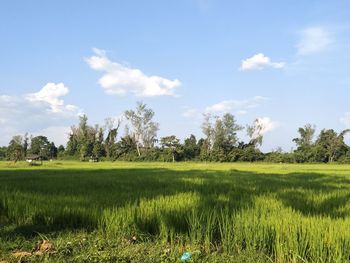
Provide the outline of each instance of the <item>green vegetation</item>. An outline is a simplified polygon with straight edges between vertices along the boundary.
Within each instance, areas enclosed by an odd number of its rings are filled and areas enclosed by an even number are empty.
[[[0,260],[19,261],[10,254],[17,250],[30,252],[39,240],[48,239],[55,249],[50,253],[28,257],[30,261],[71,262],[180,262],[180,255],[186,251],[201,251],[194,255],[190,262],[348,262],[350,258],[350,167],[345,165],[308,165],[241,163],[229,164],[207,163],[141,163],[105,162],[97,163],[65,162],[53,161],[34,168],[23,163],[0,163]]]
[[[182,142],[174,135],[157,138],[157,132],[159,128],[159,123],[153,121],[155,114],[146,104],[139,102],[135,110],[127,110],[124,114],[126,125],[124,135],[117,137],[122,121],[120,119],[107,118],[103,126],[98,125],[90,126],[86,115],[80,117],[78,126],[72,126],[66,148],[61,144],[58,148],[44,136],[28,137],[28,134],[14,136],[7,147],[0,147],[0,160],[11,160],[15,162],[24,160],[26,156],[34,154],[45,160],[53,159],[66,160],[95,161],[103,160],[114,161],[160,161],[164,162],[187,161],[240,162],[251,162],[262,161],[278,163],[350,163],[350,147],[344,143],[344,137],[350,130],[344,130],[338,133],[332,129],[323,129],[315,140],[315,126],[308,124],[298,129],[299,137],[292,139],[298,147],[290,152],[284,152],[279,148],[268,153],[262,153],[259,148],[263,144],[264,124],[257,118],[252,125],[240,126],[235,118],[230,112],[218,117],[210,114],[204,114],[204,119],[201,126],[204,137],[199,140],[192,134]],[[248,138],[247,142],[240,140],[237,133],[245,129]]]

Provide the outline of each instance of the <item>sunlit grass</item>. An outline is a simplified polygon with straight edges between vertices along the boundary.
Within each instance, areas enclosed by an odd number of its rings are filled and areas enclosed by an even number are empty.
[[[309,165],[261,164],[238,163],[233,164],[193,163],[95,163],[63,162],[45,162],[42,166],[30,167],[23,163],[16,164],[0,162],[0,255],[8,255],[13,247],[7,244],[13,242],[17,246],[16,239],[29,240],[41,233],[55,241],[58,248],[66,249],[60,236],[64,233],[64,241],[85,232],[109,240],[126,240],[133,236],[137,236],[137,246],[144,245],[148,249],[162,247],[171,247],[171,252],[166,255],[157,255],[164,261],[172,262],[179,257],[178,253],[186,249],[201,250],[203,261],[218,260],[221,256],[238,258],[249,250],[249,258],[254,258],[254,254],[264,256],[262,260],[280,262],[347,262],[350,258],[350,166],[340,165]],[[112,242],[104,245],[106,251],[116,245]],[[52,259],[58,258],[63,255],[59,253]],[[69,257],[77,256],[72,252]],[[109,251],[106,257],[112,256]]]

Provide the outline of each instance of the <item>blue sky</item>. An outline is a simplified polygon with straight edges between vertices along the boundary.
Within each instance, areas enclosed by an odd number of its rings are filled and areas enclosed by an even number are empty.
[[[241,125],[250,124],[257,118],[265,125],[265,139],[262,149],[266,151],[280,147],[290,151],[299,127],[307,123],[315,124],[318,128],[332,128],[339,130],[350,127],[350,65],[350,0],[326,1],[224,1],[216,0],[136,1],[5,1],[1,1],[0,16],[0,126],[0,145],[6,145],[13,134],[45,134],[57,144],[64,143],[70,125],[76,124],[78,114],[87,113],[91,124],[102,123],[106,117],[118,117],[127,109],[134,108],[136,101],[142,100],[156,112],[155,118],[160,124],[159,136],[175,134],[182,138],[192,133],[202,137],[200,127],[203,113],[221,114],[226,111],[233,113]]]

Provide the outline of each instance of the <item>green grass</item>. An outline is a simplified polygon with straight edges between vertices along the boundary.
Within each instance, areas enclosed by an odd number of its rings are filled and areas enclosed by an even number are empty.
[[[202,251],[192,257],[191,262],[350,262],[350,165],[300,165],[239,163],[235,164],[175,163],[99,163],[59,162],[45,162],[42,166],[30,167],[23,163],[15,164],[0,162],[0,259],[17,262],[11,253],[18,249],[30,251],[38,240],[45,238],[54,244],[55,253],[29,258],[28,261],[69,262],[181,262],[180,257],[184,251]],[[137,242],[128,242],[134,235]]]

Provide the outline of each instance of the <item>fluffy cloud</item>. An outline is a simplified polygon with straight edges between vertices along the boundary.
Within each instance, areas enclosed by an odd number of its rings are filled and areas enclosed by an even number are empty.
[[[272,62],[270,58],[266,56],[262,53],[258,53],[258,54],[244,60],[242,60],[240,68],[240,70],[244,71],[249,70],[260,70],[265,68],[270,67],[278,69],[282,68],[286,65],[285,64],[284,62]]]
[[[211,113],[222,113],[236,111],[241,114],[245,114],[246,113],[248,109],[254,108],[259,106],[267,100],[267,98],[260,96],[256,96],[252,98],[245,100],[225,100],[207,107],[204,112]]]
[[[305,29],[300,33],[301,37],[300,41],[297,45],[298,53],[300,55],[307,55],[321,52],[327,49],[333,42],[330,32],[324,28],[320,27],[310,27]]]
[[[261,96],[256,96],[250,99],[242,100],[225,100],[211,105],[203,109],[194,108],[186,107],[182,115],[186,118],[193,119],[201,119],[204,113],[207,113],[217,115],[223,114],[229,112],[231,112],[237,115],[242,115],[247,114],[249,110],[257,107],[261,105],[269,99]]]
[[[269,117],[260,117],[262,118],[257,118],[257,124],[261,126],[262,127],[261,134],[263,135],[275,129],[279,126],[279,123],[271,120]]]
[[[114,95],[124,95],[128,93],[131,93],[137,96],[143,97],[162,96],[166,95],[173,96],[175,91],[182,83],[178,80],[171,80],[158,76],[148,76],[138,69],[133,69],[119,63],[111,61],[107,56],[105,50],[93,49],[96,54],[85,60],[91,68],[95,70],[104,72],[104,75],[99,79],[99,83],[106,92],[107,94]]]
[[[80,113],[78,107],[73,105],[66,105],[64,101],[60,98],[66,95],[70,90],[61,83],[57,84],[51,83],[47,83],[39,92],[27,94],[20,96],[16,96],[0,95],[0,119],[2,135],[0,139],[0,145],[6,145],[13,135],[20,134],[27,132],[34,134],[39,132],[52,131],[54,130],[58,131],[58,127],[67,127],[76,121],[77,117]],[[61,140],[62,135],[56,133],[55,138],[49,138],[52,140],[57,141]]]
[[[253,134],[252,135],[253,138],[257,138],[261,135],[267,135],[265,134],[276,129],[280,124],[277,122],[273,121],[268,117],[259,117],[261,118],[257,118],[254,122],[254,124],[261,127],[261,130],[255,130]]]
[[[346,112],[343,117],[340,118],[340,122],[347,128],[350,128],[350,112]]]
[[[29,102],[36,103],[40,104],[41,103],[47,104],[49,107],[49,111],[53,113],[65,113],[63,112],[69,113],[73,112],[78,109],[77,108],[76,106],[72,105],[64,105],[64,102],[60,97],[67,95],[69,91],[68,87],[64,86],[64,84],[62,83],[54,84],[56,83],[47,83],[39,92],[35,93],[27,94],[25,97]]]
[[[33,136],[43,135],[47,137],[50,141],[54,141],[56,145],[56,146],[61,145],[65,145],[68,140],[69,136],[69,134],[71,130],[70,126],[51,126],[35,132],[34,131]]]
[[[189,108],[187,107],[183,113],[183,116],[186,118],[197,118],[202,116],[202,114],[199,109],[193,108]]]

